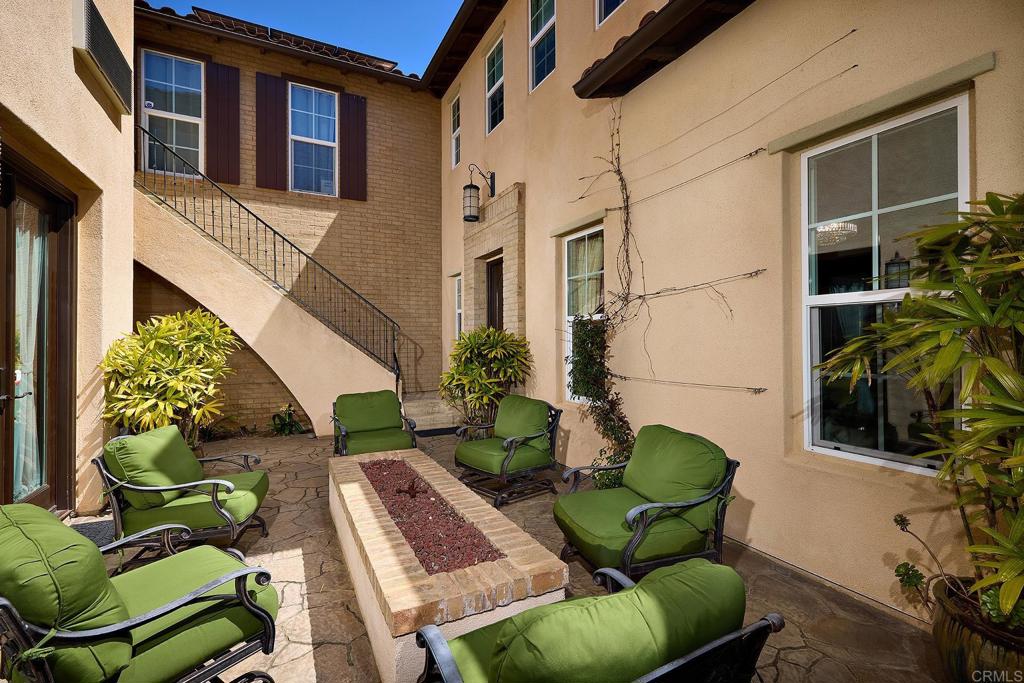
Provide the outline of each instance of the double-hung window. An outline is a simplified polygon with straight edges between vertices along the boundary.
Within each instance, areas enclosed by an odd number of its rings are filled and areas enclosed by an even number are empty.
[[[565,238],[564,246],[565,262],[565,290],[566,386],[566,395],[569,400],[576,401],[581,400],[574,396],[569,385],[573,337],[573,321],[578,316],[590,319],[598,319],[604,315],[604,243],[603,226],[598,226],[581,233],[577,233]]]
[[[289,145],[291,177],[290,186],[292,190],[327,195],[336,195],[337,141],[337,93],[291,82],[289,86]]]
[[[504,117],[504,76],[503,53],[503,38],[499,38],[496,44],[488,54],[486,58],[486,130],[488,134],[500,124]]]
[[[555,0],[530,0],[530,90],[534,89],[555,69],[556,59]]]
[[[871,368],[872,382],[862,377],[851,394],[848,381],[841,379],[828,385],[814,368],[832,351],[862,333],[888,309],[895,308],[909,289],[914,242],[898,238],[927,225],[956,221],[952,213],[964,209],[968,196],[968,123],[966,96],[941,103],[818,147],[802,154],[804,286],[803,301],[805,396],[809,405],[804,432],[808,449],[857,459],[876,458],[907,468],[931,467],[931,462],[911,457],[931,449],[926,404],[899,376],[878,373],[889,357],[875,358]]]
[[[182,158],[178,158],[151,140],[146,147],[146,169],[194,175],[193,169],[202,170],[203,108],[203,66],[201,62],[147,50],[143,50],[143,124],[152,136],[163,142]]]
[[[450,110],[451,122],[451,150],[452,168],[456,167],[461,162],[461,110],[459,96],[452,101]]]
[[[455,337],[458,338],[461,334],[463,330],[463,279],[461,274],[454,277],[454,296],[455,326]]]
[[[597,25],[599,26],[626,1],[624,0],[596,0],[596,7]]]

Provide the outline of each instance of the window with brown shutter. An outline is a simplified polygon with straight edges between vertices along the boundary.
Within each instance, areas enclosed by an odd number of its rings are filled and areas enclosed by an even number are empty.
[[[288,135],[287,112],[287,81],[283,78],[257,72],[256,77],[256,186],[264,188],[282,190],[288,190],[288,156],[287,147]]]
[[[344,93],[340,97],[339,118],[339,196],[344,199],[367,201],[367,105],[365,97]]]
[[[208,62],[206,84],[207,97],[206,110],[206,174],[215,181],[232,184],[240,184],[240,73],[237,67]]]

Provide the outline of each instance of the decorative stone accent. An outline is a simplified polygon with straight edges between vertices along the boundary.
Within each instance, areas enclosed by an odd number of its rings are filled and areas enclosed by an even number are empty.
[[[503,258],[503,321],[505,329],[520,334],[525,334],[525,184],[516,183],[482,206],[479,222],[465,224],[463,289],[464,305],[464,329],[472,329],[486,323],[486,260],[499,255]]]

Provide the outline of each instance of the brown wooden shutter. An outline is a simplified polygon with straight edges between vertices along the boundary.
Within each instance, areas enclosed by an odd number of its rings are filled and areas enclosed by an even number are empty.
[[[344,199],[367,201],[367,105],[365,97],[345,93],[340,95],[339,128],[339,196]]]
[[[287,81],[282,78],[262,73],[256,73],[256,186],[264,188],[282,190],[288,190],[288,168]]]
[[[212,62],[207,62],[207,71],[206,94],[207,98],[206,107],[207,124],[205,133],[206,141],[206,175],[218,182],[234,184],[240,184],[240,73],[238,68]]]

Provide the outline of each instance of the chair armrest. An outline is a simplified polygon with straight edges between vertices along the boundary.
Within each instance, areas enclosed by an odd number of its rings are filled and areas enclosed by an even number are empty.
[[[427,649],[426,661],[424,671],[418,681],[426,682],[431,680],[430,676],[432,664],[436,666],[444,683],[463,683],[463,680],[444,636],[436,625],[430,624],[419,629],[416,633],[416,642],[418,647]]]
[[[187,526],[178,524],[167,524],[150,528],[125,537],[100,547],[101,554],[105,554],[135,544],[138,540],[148,539],[152,535],[160,534],[165,547],[171,550],[171,554],[173,554],[173,548],[170,543],[170,536],[172,531],[177,531],[179,536],[183,540],[187,540],[191,534],[192,530]]]
[[[456,429],[456,436],[461,439],[465,439],[470,430],[494,428],[494,423],[490,423],[488,424],[469,424],[461,426]]]
[[[649,510],[664,510],[693,508],[719,496],[731,485],[731,480],[727,478],[720,485],[708,493],[692,500],[675,502],[655,502],[638,505],[628,511],[625,517],[626,525],[635,530],[638,518],[645,519]]]
[[[165,486],[144,486],[134,485],[127,482],[123,482],[119,483],[119,487],[131,490],[145,492],[157,492],[194,489],[194,492],[201,493],[212,496],[212,491],[203,491],[198,487],[205,486],[220,486],[225,488],[228,493],[233,492],[236,486],[227,480],[219,479],[207,479],[188,483]]]
[[[64,641],[81,641],[115,636],[157,619],[178,609],[196,602],[225,601],[238,598],[247,608],[252,599],[245,595],[247,576],[255,575],[257,585],[266,586],[271,580],[270,572],[261,567],[242,567],[206,583],[181,597],[136,617],[104,627],[75,631],[56,630],[51,637]],[[205,593],[231,581],[235,582],[235,593],[204,597]],[[42,628],[33,624],[27,624],[29,630],[41,635],[49,633],[49,629]]]
[[[331,421],[339,431],[343,435],[347,435],[348,431],[344,424],[340,421],[336,415],[332,412],[330,417]]]
[[[247,471],[253,471],[252,466],[261,464],[261,458],[255,454],[245,453],[232,454],[206,457],[197,459],[199,463],[218,462],[226,462],[238,466]],[[241,458],[243,462],[234,462],[234,460]]]
[[[531,440],[542,437],[548,434],[547,430],[530,435],[515,437],[510,437],[504,440],[502,445],[506,450],[517,448],[524,443]]]
[[[611,568],[599,568],[593,574],[593,579],[596,584],[600,585],[606,582],[610,589],[616,583],[619,589],[627,589],[636,586],[635,582],[617,569]]]
[[[596,466],[582,466],[568,469],[563,472],[561,476],[563,482],[568,482],[571,477],[574,481],[566,493],[574,493],[582,481],[586,479],[592,478],[594,472],[601,471],[606,471],[624,468],[629,462],[615,464]],[[589,474],[581,475],[583,471],[589,471]]]

